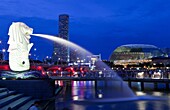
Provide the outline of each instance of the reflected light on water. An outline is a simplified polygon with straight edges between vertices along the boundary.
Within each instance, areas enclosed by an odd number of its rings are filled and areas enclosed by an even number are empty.
[[[72,81],[72,86],[77,86],[77,81]]]
[[[71,96],[73,100],[82,100],[91,98],[95,97],[95,91],[93,87],[94,87],[93,82],[94,81],[72,81],[72,86],[71,90],[72,92],[72,96]],[[100,96],[101,98],[101,95]]]
[[[57,85],[62,86],[63,86],[63,81],[55,80],[55,85],[59,84]]]
[[[73,96],[73,100],[75,101],[79,99],[78,96]]]
[[[159,101],[156,101],[154,105],[155,110],[162,110],[162,108],[164,108],[162,103],[161,105]]]
[[[103,98],[103,94],[98,94],[98,98]]]
[[[146,110],[146,101],[140,101],[138,104],[137,102],[138,110]]]
[[[94,81],[72,81],[72,86],[83,87],[95,86],[93,85],[95,84]]]
[[[77,105],[76,104],[72,105],[72,110],[85,110],[87,109],[83,106],[81,105]],[[68,110],[70,110],[69,108]]]

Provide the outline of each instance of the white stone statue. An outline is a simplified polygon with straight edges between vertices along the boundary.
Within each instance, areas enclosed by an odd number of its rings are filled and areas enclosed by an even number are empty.
[[[30,37],[31,39],[30,34],[34,33],[33,32],[33,29],[29,27],[25,24],[21,22],[13,22],[9,29],[8,36],[9,34],[9,38],[8,42],[9,46],[8,50],[9,54],[9,65],[11,70],[14,71],[25,71],[30,69],[29,56],[29,52],[31,48],[33,45],[33,43],[30,43]]]

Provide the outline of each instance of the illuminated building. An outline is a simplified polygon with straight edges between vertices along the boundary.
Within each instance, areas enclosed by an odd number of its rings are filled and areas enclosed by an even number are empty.
[[[127,45],[123,45],[119,47],[116,48],[113,52],[110,57],[110,61],[114,62],[114,64],[123,65],[129,64],[131,63],[135,63],[150,62],[149,58],[150,59],[156,57],[164,57],[165,55],[159,48],[153,45],[139,44],[131,44]]]
[[[69,57],[70,55],[69,48],[63,44],[54,43],[54,49],[52,58],[53,62],[59,61],[62,62],[69,62]],[[59,32],[58,37],[62,38],[66,40],[69,40],[69,15],[65,14],[61,14],[60,16],[59,14]]]

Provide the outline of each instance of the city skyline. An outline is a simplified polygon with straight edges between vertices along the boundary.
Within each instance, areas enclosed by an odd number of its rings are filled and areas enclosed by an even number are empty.
[[[95,54],[101,54],[103,59],[108,59],[112,52],[117,47],[121,45],[128,44],[149,44],[154,45],[161,48],[169,47],[170,35],[169,30],[170,32],[170,14],[169,16],[170,11],[169,4],[170,6],[170,1],[166,0],[147,0],[149,1],[137,0],[139,1],[133,0],[130,1],[126,0],[115,0],[117,1],[108,0],[107,2],[103,0],[99,1],[95,0],[89,0],[82,2],[78,0],[74,0],[64,1],[62,0],[54,1],[38,0],[34,1],[32,0],[28,1],[14,0],[11,2],[4,0],[0,3],[1,8],[0,13],[0,38],[3,42],[7,42],[8,36],[8,29],[11,23],[16,21],[20,21],[25,23],[34,29],[34,33],[38,33],[54,35],[58,35],[58,16],[61,14],[68,14],[70,17],[70,41],[74,42]],[[52,52],[53,48],[53,43],[44,39],[33,37],[31,39],[34,43],[38,53],[40,60],[46,56],[50,56]],[[48,50],[49,54],[46,52]]]

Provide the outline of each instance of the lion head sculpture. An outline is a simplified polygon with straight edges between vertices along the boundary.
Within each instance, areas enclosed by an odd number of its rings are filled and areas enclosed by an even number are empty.
[[[33,29],[29,27],[25,24],[21,22],[13,22],[9,29],[8,36],[9,34],[9,38],[8,42],[9,46],[8,50],[9,54],[9,65],[11,70],[16,71],[24,71],[29,70],[30,66],[29,59],[29,52],[31,48],[33,45],[33,43],[30,43],[30,37],[31,39],[30,35],[32,34],[33,30]]]

